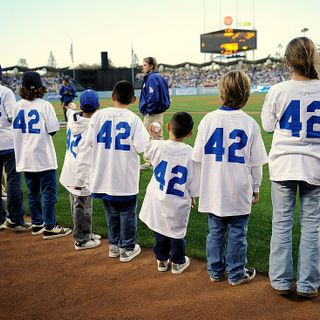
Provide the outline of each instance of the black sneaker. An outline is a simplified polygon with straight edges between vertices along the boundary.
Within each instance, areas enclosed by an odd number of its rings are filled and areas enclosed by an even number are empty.
[[[13,223],[8,217],[4,223],[4,228],[8,230],[19,232],[22,232],[30,230],[32,227],[32,225],[26,221],[24,225],[19,225],[21,224]]]
[[[246,268],[245,271],[245,275],[241,278],[239,280],[233,281],[228,280],[228,283],[233,286],[237,286],[251,281],[256,275],[256,270],[253,268]]]
[[[43,235],[43,239],[50,240],[50,239],[54,239],[58,238],[63,237],[71,233],[72,231],[71,229],[62,227],[57,225],[53,227],[54,228],[50,230],[44,229]]]
[[[32,235],[39,235],[43,233],[45,228],[44,227],[44,223],[43,223],[40,225],[33,224],[32,227]]]

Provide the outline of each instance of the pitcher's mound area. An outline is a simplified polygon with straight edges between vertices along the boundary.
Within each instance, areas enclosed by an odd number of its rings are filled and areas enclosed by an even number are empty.
[[[320,320],[320,297],[312,300],[303,300],[294,295],[290,299],[278,296],[271,290],[267,277],[257,276],[251,283],[236,287],[231,287],[226,283],[211,283],[207,274],[205,263],[192,259],[190,267],[181,275],[174,275],[170,272],[162,273],[157,271],[155,260],[151,250],[142,248],[142,254],[129,263],[122,263],[117,259],[108,258],[107,243],[104,238],[101,246],[93,250],[75,251],[71,235],[57,240],[43,240],[41,236],[34,237],[29,233],[20,234],[5,230],[0,231],[0,319],[89,319],[167,319],[172,320],[205,319],[270,320],[283,319]]]

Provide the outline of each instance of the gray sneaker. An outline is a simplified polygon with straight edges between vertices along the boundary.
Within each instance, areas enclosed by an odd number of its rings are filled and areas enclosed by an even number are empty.
[[[116,258],[120,256],[120,250],[118,246],[117,245],[109,244],[109,257],[114,258]]]
[[[135,248],[134,246],[133,250],[120,249],[120,261],[123,262],[128,262],[135,258],[135,257],[141,253],[141,247],[137,244],[135,244]]]
[[[24,223],[26,224],[22,225],[12,222],[8,217],[4,223],[4,228],[8,230],[19,232],[29,231],[32,227],[31,223],[26,222]]]
[[[232,281],[228,280],[228,283],[233,286],[237,286],[251,281],[256,275],[256,270],[253,268],[246,268],[245,271],[245,275],[243,277],[236,281]]]
[[[172,274],[179,274],[183,272],[188,266],[189,268],[190,263],[190,259],[186,256],[185,257],[186,262],[182,264],[178,264],[172,263],[172,268],[171,270]]]
[[[164,260],[164,261],[157,260],[157,265],[159,273],[160,272],[166,272],[168,270],[169,266],[169,258],[168,260]]]

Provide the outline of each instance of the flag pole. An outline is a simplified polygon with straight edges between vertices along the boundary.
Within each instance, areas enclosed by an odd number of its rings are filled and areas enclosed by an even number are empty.
[[[131,72],[132,80],[132,84],[134,87],[134,81],[135,83],[134,78],[134,56],[133,45],[131,41]]]

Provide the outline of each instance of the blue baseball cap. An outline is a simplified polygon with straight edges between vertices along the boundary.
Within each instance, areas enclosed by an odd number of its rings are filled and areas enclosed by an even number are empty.
[[[92,112],[99,108],[100,104],[98,95],[96,91],[89,89],[84,91],[83,91],[80,96],[80,109],[86,112]]]

